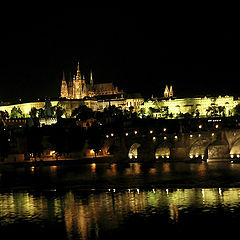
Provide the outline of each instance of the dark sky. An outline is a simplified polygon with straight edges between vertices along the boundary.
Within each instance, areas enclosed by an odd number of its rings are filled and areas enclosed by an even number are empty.
[[[1,31],[2,60],[0,76],[1,80],[0,97],[1,101],[15,100],[20,98],[24,100],[36,99],[47,96],[52,97],[58,97],[63,70],[68,77],[70,72],[75,73],[78,60],[82,71],[88,81],[90,69],[92,69],[95,82],[112,82],[127,92],[140,92],[145,96],[162,96],[166,84],[173,85],[173,90],[177,96],[192,96],[202,94],[230,94],[240,95],[239,87],[240,73],[239,62],[240,50],[239,27],[233,25],[237,20],[222,12],[218,14],[199,12],[193,9],[191,13],[179,11],[174,12],[170,9],[143,8],[139,9],[107,8],[67,8],[52,10],[39,10],[31,9],[24,12],[12,10],[8,19],[3,19]]]

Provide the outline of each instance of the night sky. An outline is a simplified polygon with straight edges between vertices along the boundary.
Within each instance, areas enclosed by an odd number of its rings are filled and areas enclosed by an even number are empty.
[[[224,94],[239,95],[240,69],[239,61],[240,51],[239,27],[233,25],[237,20],[222,12],[218,15],[210,13],[192,11],[188,12],[176,11],[160,8],[148,8],[130,9],[116,8],[69,8],[53,10],[43,10],[11,11],[10,18],[2,20],[1,36],[2,56],[0,76],[1,80],[0,101],[10,101],[19,99],[26,100],[48,97],[59,97],[62,74],[64,70],[68,78],[70,71],[75,75],[77,63],[79,60],[81,72],[89,79],[89,73],[92,68],[95,83],[111,82],[128,92],[141,92],[144,97],[157,96],[162,96],[166,84],[172,85],[176,96],[217,95]]]

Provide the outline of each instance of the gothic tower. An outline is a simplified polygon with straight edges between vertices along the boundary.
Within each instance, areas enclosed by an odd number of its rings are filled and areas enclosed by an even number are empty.
[[[170,86],[169,95],[170,98],[173,97],[173,90],[172,86]]]
[[[85,80],[85,78],[81,76],[79,63],[78,62],[77,70],[77,74],[75,80],[73,81],[74,91],[74,98],[77,99],[81,99],[87,96],[87,88]]]
[[[164,93],[164,97],[167,98],[169,98],[169,89],[167,85],[166,85]]]
[[[73,81],[71,73],[70,72],[70,77],[68,85],[68,95],[69,99],[73,99]]]
[[[93,81],[92,69],[90,72],[90,85],[93,89],[94,82]]]
[[[66,81],[64,72],[63,71],[63,76],[61,88],[61,98],[68,98],[68,89],[67,82]]]

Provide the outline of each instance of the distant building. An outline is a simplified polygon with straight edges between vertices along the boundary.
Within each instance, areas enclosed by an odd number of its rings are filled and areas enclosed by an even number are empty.
[[[151,113],[155,118],[161,117],[172,114],[172,117],[177,117],[187,113],[192,115],[193,117],[197,115],[200,116],[210,116],[211,112],[215,111],[219,111],[217,114],[227,116],[233,116],[233,110],[240,102],[240,98],[232,96],[204,97],[195,97],[179,98],[173,97],[173,89],[171,85],[170,90],[167,85],[164,91],[164,97],[157,99],[152,99],[145,101],[143,105],[141,105],[142,112],[145,112],[146,116]],[[221,114],[220,111],[221,108]]]
[[[112,95],[123,94],[123,91],[119,91],[118,88],[113,85],[113,83],[106,83],[94,84],[92,73],[91,71],[90,76],[90,80],[88,85],[86,82],[85,77],[81,75],[79,63],[78,63],[76,76],[74,75],[72,79],[71,76],[69,80],[67,83],[64,72],[61,87],[61,98],[72,99],[82,99],[86,97],[91,97],[107,95]]]
[[[172,98],[173,96],[173,90],[172,86],[170,86],[170,90],[167,85],[166,85],[164,93],[164,98]]]

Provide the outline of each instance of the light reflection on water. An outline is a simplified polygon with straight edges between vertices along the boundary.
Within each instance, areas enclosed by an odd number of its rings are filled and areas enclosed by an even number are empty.
[[[182,234],[189,236],[189,229],[197,232],[204,237],[205,232],[212,231],[214,239],[217,232],[221,235],[223,231],[234,232],[238,229],[237,225],[240,221],[240,187],[240,164],[219,163],[215,164],[201,163],[164,163],[142,164],[138,163],[122,164],[103,164],[93,163],[78,165],[27,167],[8,167],[0,165],[0,210],[0,226],[1,240],[4,232],[10,240],[9,234],[17,232],[19,236],[24,236],[24,240],[31,239],[33,235],[42,239],[48,235],[48,239],[62,239],[66,240],[79,239],[137,239],[143,236],[150,239],[157,231],[163,231],[175,237]],[[25,190],[6,192],[6,189],[17,189],[20,188]],[[213,223],[217,223],[217,228],[213,227]],[[228,188],[232,185],[236,188]]]
[[[61,224],[63,234],[61,239],[104,239],[119,228],[123,231],[137,228],[136,222],[141,225],[143,220],[147,231],[152,228],[151,225],[158,225],[158,222],[163,222],[167,227],[184,225],[184,221],[195,212],[194,218],[190,221],[198,221],[198,216],[202,218],[204,213],[208,213],[201,223],[204,228],[204,221],[208,222],[207,217],[214,216],[214,221],[224,221],[226,213],[239,222],[240,218],[239,214],[240,194],[240,188],[212,188],[202,189],[198,188],[188,189],[155,189],[148,190],[136,189],[123,190],[119,191],[117,190],[87,191],[49,192],[38,194],[26,192],[22,192],[0,193],[0,229],[6,230],[10,226],[16,226],[20,223],[34,223],[43,229],[49,224]]]
[[[0,165],[0,188],[19,187],[28,187],[55,188],[61,186],[74,186],[90,188],[96,188],[123,187],[121,188],[145,187],[154,186],[159,188],[167,186],[171,186],[175,188],[179,186],[184,187],[208,187],[229,186],[240,187],[240,164],[220,163],[215,164],[211,163],[142,163],[118,164],[114,163],[110,164],[104,163],[93,163],[91,164],[86,164],[58,166],[15,167],[4,167]]]

